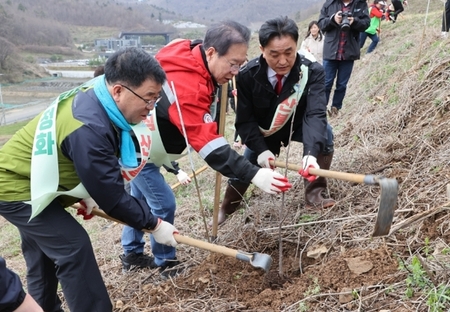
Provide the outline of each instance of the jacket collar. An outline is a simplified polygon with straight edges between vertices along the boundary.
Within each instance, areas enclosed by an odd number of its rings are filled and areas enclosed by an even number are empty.
[[[217,89],[219,87],[219,85],[210,71],[206,57],[206,54],[203,45],[199,45],[201,46],[199,47],[203,61],[208,72],[211,77],[213,84]]]
[[[256,80],[262,83],[271,87],[272,89],[272,86],[269,81],[267,75],[268,64],[261,54],[259,58],[257,61],[259,63],[258,70],[255,72],[254,77]],[[295,63],[290,72],[284,83],[288,83],[292,84],[298,82],[300,63],[300,56],[297,52],[297,56],[295,62]]]

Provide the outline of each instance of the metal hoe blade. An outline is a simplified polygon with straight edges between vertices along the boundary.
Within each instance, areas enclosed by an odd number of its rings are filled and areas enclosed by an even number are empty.
[[[379,236],[388,235],[392,224],[394,211],[396,206],[398,194],[398,182],[394,179],[390,179],[373,175],[366,175],[326,170],[322,169],[313,168],[309,169],[311,174],[327,178],[332,178],[352,182],[360,183],[368,185],[379,185],[381,189],[380,207],[379,208],[373,234],[374,237]],[[272,164],[278,167],[287,168],[291,170],[299,171],[302,167],[292,164],[286,164],[279,161],[273,162],[272,160]]]
[[[394,179],[380,178],[376,180],[381,189],[380,205],[375,224],[374,231],[372,235],[374,237],[388,235],[392,224],[394,212],[397,203],[398,193],[398,182]]]
[[[250,253],[240,251],[236,254],[236,258],[250,263],[253,267],[261,268],[265,270],[265,272],[269,272],[272,263],[272,259],[269,255],[265,254],[257,253]]]

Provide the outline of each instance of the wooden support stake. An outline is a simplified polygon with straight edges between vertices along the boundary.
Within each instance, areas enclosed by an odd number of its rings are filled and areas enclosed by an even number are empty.
[[[214,202],[213,216],[212,231],[212,238],[213,242],[217,237],[218,229],[218,218],[220,198],[221,181],[222,175],[216,171],[215,193]],[[228,83],[224,83],[222,87],[220,98],[220,107],[219,130],[219,134],[223,136],[225,135],[225,121],[226,111],[228,99]]]

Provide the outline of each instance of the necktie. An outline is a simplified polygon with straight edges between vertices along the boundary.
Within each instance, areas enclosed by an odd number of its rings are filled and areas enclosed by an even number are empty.
[[[281,93],[282,87],[282,79],[284,76],[285,75],[276,74],[277,82],[275,86],[275,92],[279,95]]]

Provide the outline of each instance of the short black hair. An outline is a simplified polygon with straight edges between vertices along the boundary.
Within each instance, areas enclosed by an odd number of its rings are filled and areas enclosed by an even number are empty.
[[[297,43],[299,38],[298,27],[294,20],[291,19],[286,16],[282,17],[278,17],[267,21],[260,27],[259,34],[259,41],[261,46],[265,47],[273,37],[290,36]]]
[[[159,84],[163,84],[166,80],[166,74],[156,59],[141,48],[133,47],[127,47],[119,50],[109,57],[106,62],[104,69],[106,81],[110,84],[118,83],[119,82],[131,87],[140,87],[144,81],[148,79],[152,80]]]
[[[219,56],[225,55],[228,51],[231,45],[236,44],[242,44],[249,45],[250,36],[251,32],[247,27],[237,22],[231,20],[227,20],[213,25],[208,28],[203,42],[203,46],[205,50],[211,47],[215,48]]]

